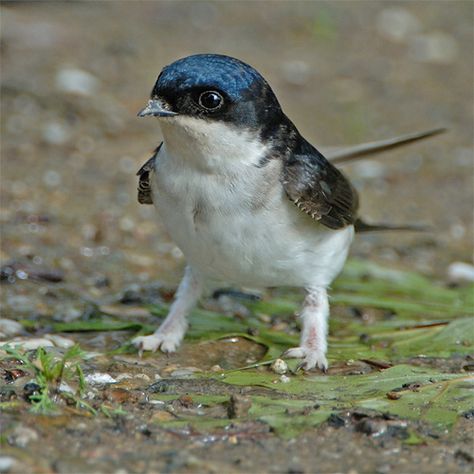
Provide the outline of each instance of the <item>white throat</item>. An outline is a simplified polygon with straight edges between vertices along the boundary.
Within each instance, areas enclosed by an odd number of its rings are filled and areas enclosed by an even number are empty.
[[[257,134],[247,130],[239,130],[231,125],[221,122],[209,122],[203,119],[182,116],[159,120],[167,153],[183,166],[194,168],[203,172],[219,174],[242,170],[242,166],[248,165],[255,166],[265,154],[267,147],[261,143]]]

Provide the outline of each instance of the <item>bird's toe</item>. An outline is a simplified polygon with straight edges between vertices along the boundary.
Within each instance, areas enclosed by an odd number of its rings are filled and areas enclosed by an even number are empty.
[[[302,359],[301,363],[297,366],[297,370],[301,369],[306,370],[310,370],[316,368],[320,369],[326,373],[328,368],[328,363],[326,358],[324,352],[304,347],[295,347],[287,350],[283,355],[283,357],[290,358],[295,358]]]
[[[144,351],[148,351],[155,352],[159,349],[163,352],[167,353],[174,352],[178,349],[182,338],[178,335],[173,333],[163,333],[157,332],[153,334],[146,336],[140,336],[133,339],[132,342],[138,349],[140,357]]]

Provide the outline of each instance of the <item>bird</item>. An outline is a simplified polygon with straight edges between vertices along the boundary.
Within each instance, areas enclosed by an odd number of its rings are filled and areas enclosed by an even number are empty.
[[[255,68],[236,58],[218,54],[196,54],[179,59],[163,68],[154,85],[147,105],[138,113],[139,117],[158,117],[163,139],[151,157],[139,171],[138,200],[144,204],[154,204],[166,230],[185,256],[186,268],[166,318],[154,334],[136,337],[132,341],[141,354],[145,351],[175,352],[182,342],[188,326],[188,316],[207,286],[221,282],[242,287],[264,288],[285,286],[305,289],[305,294],[300,313],[301,331],[299,346],[287,349],[282,357],[299,359],[299,369],[328,371],[327,344],[329,310],[328,288],[344,266],[356,231],[402,229],[406,226],[368,224],[358,215],[359,201],[357,190],[335,164],[373,154],[440,133],[442,128],[330,152],[331,161],[304,138],[284,112],[270,85]]]

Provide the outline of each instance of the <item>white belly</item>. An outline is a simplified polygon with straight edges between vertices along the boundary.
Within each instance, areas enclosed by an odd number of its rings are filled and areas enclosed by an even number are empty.
[[[172,238],[183,252],[189,264],[211,279],[244,286],[262,287],[277,286],[328,286],[343,267],[354,232],[352,226],[336,231],[324,227],[296,208],[285,195],[279,181],[267,176],[266,185],[262,186],[262,173],[272,176],[279,176],[268,167],[277,167],[278,163],[267,165],[265,172],[252,166],[230,180],[211,174],[199,173],[195,170],[180,166],[165,156],[161,156],[154,180],[154,201],[164,225]]]

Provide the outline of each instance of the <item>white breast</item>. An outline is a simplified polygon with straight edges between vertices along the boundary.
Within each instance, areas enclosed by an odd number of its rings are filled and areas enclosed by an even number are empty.
[[[279,180],[281,161],[274,159],[262,167],[257,166],[266,150],[251,133],[239,133],[221,123],[203,124],[201,120],[186,118],[163,120],[162,129],[165,140],[157,159],[153,187],[154,199],[160,215],[170,235],[181,249],[189,263],[209,278],[239,285],[260,287],[275,286],[327,286],[342,268],[353,236],[353,226],[333,232],[319,224],[296,208],[286,196]]]

